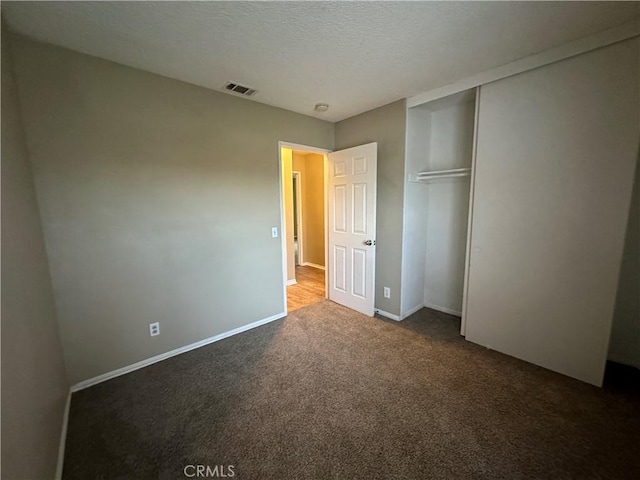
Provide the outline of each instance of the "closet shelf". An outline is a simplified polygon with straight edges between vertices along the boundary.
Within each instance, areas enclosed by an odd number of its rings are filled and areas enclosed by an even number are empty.
[[[443,170],[431,171],[426,171],[414,173],[409,174],[409,181],[414,183],[427,181],[437,179],[460,177],[470,176],[471,172],[471,168],[460,168],[456,169]]]

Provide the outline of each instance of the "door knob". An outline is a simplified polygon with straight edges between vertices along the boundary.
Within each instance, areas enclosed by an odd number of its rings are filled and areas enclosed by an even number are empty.
[[[366,240],[364,243],[365,245],[370,246],[377,244],[375,240]]]

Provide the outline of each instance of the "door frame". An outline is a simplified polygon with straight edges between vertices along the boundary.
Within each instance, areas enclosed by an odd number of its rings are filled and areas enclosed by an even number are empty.
[[[304,265],[304,258],[303,254],[304,250],[303,245],[304,241],[303,236],[302,217],[303,219],[302,210],[302,172],[298,171],[292,170],[292,177],[296,179],[296,191],[294,192],[296,209],[295,210],[295,217],[298,227],[298,255],[299,265]]]
[[[330,268],[327,261],[328,255],[328,216],[327,177],[328,173],[327,166],[327,154],[332,152],[332,150],[285,141],[278,141],[278,156],[280,224],[281,249],[282,263],[282,280],[284,311],[285,315],[288,314],[287,299],[287,260],[286,237],[286,226],[285,211],[283,191],[283,169],[282,148],[286,148],[324,155],[323,156],[324,184],[324,226],[325,248],[325,298],[327,298],[328,292],[328,283]]]

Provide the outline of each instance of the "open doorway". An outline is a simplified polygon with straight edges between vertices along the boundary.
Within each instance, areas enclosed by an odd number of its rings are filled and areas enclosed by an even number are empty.
[[[293,192],[292,196],[293,204],[293,218],[294,224],[293,228],[294,246],[294,263],[296,267],[302,265],[303,261],[303,255],[304,241],[302,225],[302,208],[303,204],[302,189],[302,172],[296,171],[292,171],[292,182]]]
[[[372,317],[375,312],[376,207],[377,185],[377,142],[370,143],[332,152],[322,149],[283,142],[279,142],[280,195],[283,296],[285,313],[320,301],[324,298]],[[301,172],[299,187],[296,191],[301,193],[301,231],[302,245],[299,267],[309,267],[324,271],[324,292],[319,271],[313,289],[295,288],[304,277],[300,268],[296,272],[294,227],[293,184],[294,160],[297,156],[308,158],[315,157],[315,166],[322,165],[322,181],[317,188],[315,194],[310,191],[308,180],[310,176],[305,174],[307,164],[296,165],[296,172]],[[309,198],[315,202],[317,215],[310,215],[311,208],[302,203]],[[316,248],[318,256],[313,258],[309,252],[314,242],[320,246]],[[316,222],[316,228],[311,232],[305,225],[310,221]]]
[[[281,144],[280,158],[282,178],[283,248],[284,258],[283,267],[286,283],[286,303],[288,312],[319,302],[326,298],[326,224],[325,177],[326,165],[325,150],[291,144]]]

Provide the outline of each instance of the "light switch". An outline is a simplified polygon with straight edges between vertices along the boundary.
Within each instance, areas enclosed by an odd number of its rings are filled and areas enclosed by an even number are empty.
[[[277,238],[278,236],[278,228],[276,227],[272,227],[272,232],[271,230],[272,238]]]

